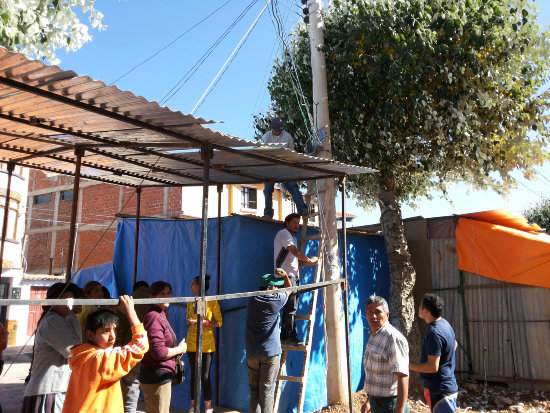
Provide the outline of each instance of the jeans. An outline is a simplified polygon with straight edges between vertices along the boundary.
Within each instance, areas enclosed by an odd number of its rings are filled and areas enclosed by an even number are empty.
[[[287,183],[282,183],[283,187],[289,192],[296,206],[297,210],[299,214],[307,210],[307,206],[304,201],[301,193],[296,182],[285,182]],[[265,203],[264,216],[273,218],[274,212],[272,202],[272,197],[274,190],[274,184],[266,183],[264,186],[264,191]]]
[[[299,294],[294,293],[289,296],[287,302],[283,308],[282,320],[281,335],[283,339],[293,338],[297,338],[297,329],[295,321],[295,317],[298,307],[298,298]],[[290,280],[293,287],[298,285],[297,281],[297,277],[290,277]]]
[[[369,397],[369,400],[371,409],[371,413],[394,413],[396,408],[397,400],[397,396],[392,397]],[[407,402],[405,408],[405,413],[410,413],[410,408]]]
[[[131,369],[126,376],[122,377],[120,381],[123,398],[124,408],[124,413],[136,413],[137,405],[140,391],[138,378],[140,369],[140,363],[139,363]]]
[[[249,413],[273,413],[275,383],[280,365],[280,355],[270,357],[250,358],[246,359],[249,380],[250,394]]]

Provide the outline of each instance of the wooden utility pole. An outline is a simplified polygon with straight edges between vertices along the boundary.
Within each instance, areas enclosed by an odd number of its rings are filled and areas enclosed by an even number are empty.
[[[326,336],[327,372],[327,396],[329,404],[348,404],[347,371],[344,316],[341,284],[327,287],[324,291],[326,306],[325,310]],[[332,159],[329,118],[325,55],[319,51],[319,46],[324,44],[324,24],[321,14],[322,0],[309,0],[309,28],[313,90],[313,110],[315,129],[320,132],[319,136],[324,136],[322,153],[318,154],[323,158]],[[325,280],[341,279],[338,245],[337,223],[335,208],[335,188],[333,179],[326,179],[318,182],[319,190],[319,216],[321,229],[325,238]]]

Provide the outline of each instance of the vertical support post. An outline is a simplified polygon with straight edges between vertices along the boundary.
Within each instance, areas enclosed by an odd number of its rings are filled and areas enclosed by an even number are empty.
[[[344,350],[344,340],[345,332],[341,284],[336,284],[325,288],[326,317],[325,321],[327,334],[326,341],[327,364],[331,366],[327,371],[327,397],[329,404],[346,404],[348,399],[345,374],[346,356]],[[315,108],[313,116],[315,132],[324,130],[324,138],[322,151],[320,155],[324,158],[332,159],[330,126],[326,72],[326,59],[321,47],[324,43],[324,24],[322,14],[322,0],[310,0],[308,4],[309,12],[309,29],[312,77],[312,103]],[[335,198],[336,193],[333,179],[319,180],[320,188],[325,190],[323,195],[319,196],[320,224],[325,240],[325,279],[334,280],[342,278],[339,256]]]
[[[346,331],[345,333],[346,353],[347,358],[348,388],[349,409],[350,413],[353,413],[353,392],[352,383],[351,364],[350,341],[349,316],[349,290],[347,264],[347,243],[346,212],[346,175],[341,180],[342,211],[342,223],[343,243],[342,247],[343,251],[343,273],[345,281],[344,286],[344,311]]]
[[[217,292],[216,290],[217,296],[221,294],[221,233],[222,222],[221,218],[222,208],[222,197],[223,187],[222,183],[217,185],[218,199],[218,205],[217,238]],[[215,366],[216,372],[216,404],[219,404],[219,359],[216,355],[216,362]],[[219,333],[217,332],[215,336],[215,344],[217,350],[219,347]]]
[[[78,205],[79,193],[80,177],[81,163],[85,150],[81,147],[77,147],[75,150],[76,161],[73,190],[73,195],[70,227],[68,245],[68,250],[66,274],[65,276],[66,282],[70,282],[71,278],[73,260],[75,235],[76,220]]]
[[[135,237],[134,260],[133,286],[137,281],[138,258],[139,246],[139,242],[140,220],[140,214],[141,196],[142,188],[138,187],[136,190],[137,199],[136,214],[136,219],[135,226],[136,224]]]
[[[213,150],[210,144],[206,143],[202,145],[201,154],[201,158],[203,162],[203,191],[202,214],[201,239],[200,265],[199,292],[201,299],[196,305],[197,311],[197,326],[196,349],[196,359],[194,399],[195,400],[194,413],[200,413],[201,387],[202,365],[203,326],[204,316],[206,313],[206,302],[204,301],[205,293],[206,257],[207,247],[208,206],[209,185],[210,181],[209,173],[210,169],[210,162],[213,157]]]
[[[3,220],[3,224],[1,240],[0,249],[0,279],[1,281],[2,270],[3,272],[4,255],[5,239],[6,241],[8,223],[9,213],[10,196],[11,190],[11,182],[15,164],[10,161],[7,166],[8,175],[8,179],[6,191],[5,200]]]

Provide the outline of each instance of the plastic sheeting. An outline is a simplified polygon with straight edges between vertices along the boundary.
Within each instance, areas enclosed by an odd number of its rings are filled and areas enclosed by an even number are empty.
[[[71,281],[81,287],[82,287],[89,281],[96,280],[108,289],[112,297],[118,297],[118,292],[114,275],[113,264],[112,262],[108,262],[96,266],[80,270],[74,273]]]
[[[497,220],[493,222],[486,217],[478,219],[475,214],[469,214],[467,219],[463,217],[459,218],[455,234],[459,269],[501,281],[550,288],[550,235],[535,232],[537,228],[527,224],[527,220],[512,215],[513,219]]]
[[[221,271],[220,283],[217,279],[217,219],[209,219],[206,271],[212,276],[208,294],[224,294],[257,290],[260,276],[273,270],[273,239],[282,226],[277,223],[240,216],[222,218],[220,267]],[[190,285],[199,270],[201,220],[161,220],[141,219],[140,224],[137,280],[144,280],[150,283],[164,279],[172,284],[174,296],[191,296]],[[362,353],[368,337],[364,306],[367,297],[374,293],[387,297],[389,288],[389,267],[382,237],[359,234],[348,234],[348,273],[350,288],[350,342],[352,366],[352,379],[354,390],[361,389],[364,378],[362,367]],[[219,330],[219,345],[212,368],[215,404],[240,411],[248,411],[249,388],[245,359],[244,338],[246,311],[246,298],[220,301],[224,324]],[[304,412],[316,411],[327,405],[325,349],[322,295],[319,294],[304,408]],[[132,291],[135,232],[135,219],[125,219],[118,224],[113,263],[116,284],[120,293],[128,293]],[[168,311],[169,319],[179,339],[186,337],[186,305],[171,305]],[[287,382],[281,395],[280,412],[295,412],[299,385]],[[186,410],[190,405],[188,364],[185,382],[172,391],[172,406]],[[289,352],[286,374],[301,375],[303,352]],[[299,314],[308,312],[310,293],[300,295]],[[306,245],[306,253],[311,256],[316,254],[317,245],[315,240]],[[302,285],[313,278],[313,267],[302,273]],[[299,334],[305,335],[305,321],[298,321]]]

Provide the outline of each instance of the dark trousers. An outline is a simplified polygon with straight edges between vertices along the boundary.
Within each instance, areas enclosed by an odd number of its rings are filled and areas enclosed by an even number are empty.
[[[210,377],[210,369],[212,361],[213,356],[213,352],[209,353],[202,353],[202,364],[201,381],[202,389],[204,400],[208,401],[212,401],[212,385]],[[191,372],[190,384],[191,392],[191,399],[194,400],[195,386],[195,382],[196,364],[195,366],[196,358],[196,352],[187,352],[190,364]]]
[[[283,308],[281,335],[282,338],[297,338],[297,329],[295,321],[295,317],[298,307],[298,298],[299,294],[293,293],[288,298],[287,302]],[[297,277],[290,277],[290,279],[292,286],[296,286],[300,284],[297,281]]]

